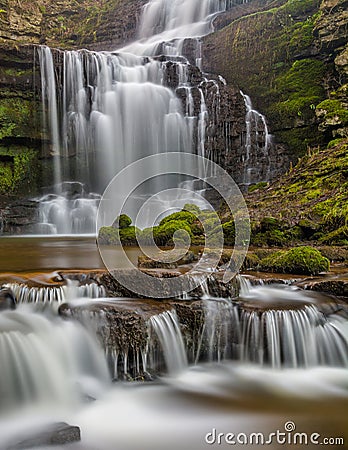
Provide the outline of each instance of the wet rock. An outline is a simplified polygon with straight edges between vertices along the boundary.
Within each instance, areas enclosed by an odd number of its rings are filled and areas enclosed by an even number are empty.
[[[26,200],[17,201],[8,206],[2,211],[3,221],[3,232],[6,234],[16,235],[17,234],[25,234],[34,233],[36,225],[39,219],[38,202],[34,201]]]
[[[18,442],[7,446],[5,450],[15,450],[33,448],[50,445],[54,445],[58,446],[80,441],[81,439],[79,426],[73,426],[63,422],[61,423],[56,423],[41,430],[37,430],[19,439]]]
[[[200,298],[207,294],[207,289],[212,297],[227,298],[233,298],[237,297],[239,289],[239,285],[235,277],[226,284],[223,280],[224,272],[218,272],[209,274],[199,273],[192,274],[185,277],[179,277],[183,274],[178,270],[156,269],[143,269],[142,272],[152,276],[143,281],[138,270],[132,269],[117,270],[117,279],[109,273],[105,273],[99,278],[99,282],[105,287],[107,294],[111,297],[146,298],[144,295],[139,295],[124,287],[122,281],[123,279],[128,286],[131,279],[134,286],[143,286],[144,292],[152,290],[154,299],[168,298],[169,289],[172,289],[171,279],[175,278],[176,290],[179,296],[183,293],[189,294],[190,298]],[[162,278],[165,282],[158,288],[151,282],[151,277],[158,278]],[[157,293],[155,289],[159,289]],[[144,283],[148,284],[145,287]]]
[[[1,288],[3,289],[0,289],[0,311],[10,309],[15,309],[16,307],[16,303],[15,298],[13,292],[9,289],[5,288]]]
[[[138,268],[151,269],[163,268],[166,269],[174,269],[181,265],[185,265],[194,263],[194,262],[198,261],[198,256],[193,253],[192,251],[188,251],[184,256],[180,258],[180,252],[178,252],[178,260],[170,251],[170,261],[167,262],[166,263],[165,257],[168,252],[159,252],[154,255],[153,254],[153,258],[145,255],[138,256]]]
[[[346,297],[348,302],[348,280],[342,280],[339,279],[335,280],[330,280],[312,281],[306,284],[305,288],[311,290],[330,294],[341,297]]]

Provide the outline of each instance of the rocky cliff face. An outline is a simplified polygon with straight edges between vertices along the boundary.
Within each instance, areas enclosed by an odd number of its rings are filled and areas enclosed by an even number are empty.
[[[344,109],[345,101],[344,97],[346,77],[347,33],[347,2],[343,0],[330,0],[326,1],[312,0],[283,1],[273,2],[252,2],[254,10],[234,19],[227,25],[223,18],[217,19],[218,31],[204,39],[204,68],[208,71],[216,71],[222,74],[228,82],[237,84],[252,97],[258,107],[267,117],[278,141],[286,144],[294,160],[304,152],[307,146],[315,146],[327,142],[335,136],[328,123],[320,126],[318,133],[318,125],[325,120],[325,113],[316,114],[316,106],[333,94],[342,102],[339,109]],[[342,116],[333,127],[345,127],[346,118]]]

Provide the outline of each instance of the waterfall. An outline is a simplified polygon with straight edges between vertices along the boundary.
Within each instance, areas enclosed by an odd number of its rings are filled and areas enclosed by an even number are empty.
[[[102,351],[97,346],[94,339],[80,324],[61,320],[32,312],[28,305],[22,305],[15,311],[5,311],[0,314],[0,376],[1,380],[0,389],[1,402],[0,407],[1,412],[27,404],[55,405],[55,407],[71,405],[81,400],[81,396],[95,396],[100,388],[107,383],[108,377],[106,366]]]
[[[185,39],[194,39],[197,45],[196,57],[198,65],[201,58],[200,38],[212,31],[212,21],[216,14],[244,1],[210,0],[151,0],[144,7],[140,22],[137,41],[115,52],[71,51],[53,51],[45,45],[38,48],[41,72],[44,130],[49,130],[55,167],[54,194],[40,198],[40,222],[37,232],[67,234],[94,232],[95,225],[93,221],[100,194],[114,175],[127,165],[145,156],[165,152],[193,152],[207,157],[205,145],[207,124],[210,119],[205,99],[204,86],[210,82],[183,57]],[[66,181],[75,180],[84,186],[76,195],[66,188]],[[168,187],[168,181],[162,181],[160,191]],[[218,96],[219,86],[214,81]],[[195,89],[200,95],[192,96]]]
[[[75,286],[73,282],[65,286],[33,287],[29,287],[24,284],[13,283],[9,283],[2,286],[11,290],[18,304],[27,303],[37,303],[41,304],[52,303],[62,303],[72,298],[100,298],[105,297],[105,288],[95,283],[86,284],[86,285]]]
[[[266,159],[267,164],[264,166],[269,168],[269,152],[272,143],[265,117],[261,113],[254,109],[251,100],[249,96],[240,91],[240,93],[243,97],[246,109],[246,115],[245,120],[246,124],[245,151],[243,154],[243,182],[246,186],[253,182],[262,180],[263,176],[265,181],[269,181],[269,173],[259,173],[258,163],[262,158]]]
[[[151,317],[150,320],[151,325],[155,332],[160,342],[164,356],[168,372],[171,376],[179,373],[187,367],[187,360],[186,353],[178,319],[176,315],[175,311],[167,311],[165,312]]]
[[[348,367],[348,341],[334,321],[328,319],[314,306],[306,306],[302,310],[269,310],[260,314],[256,312],[244,311],[241,316],[242,328],[242,360],[270,365],[274,368],[287,367],[297,368],[302,367],[312,367],[320,365]]]

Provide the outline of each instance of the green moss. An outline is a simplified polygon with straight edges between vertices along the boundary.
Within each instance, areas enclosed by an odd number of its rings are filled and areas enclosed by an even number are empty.
[[[332,232],[325,235],[320,239],[320,243],[324,244],[333,245],[348,245],[348,226],[346,225],[345,225],[336,230],[332,231]]]
[[[137,238],[136,236],[142,232],[134,226],[130,226],[126,228],[118,229],[112,226],[109,227],[101,227],[98,234],[98,243],[101,245],[120,245],[120,244],[128,246],[134,246],[138,245]]]
[[[222,225],[224,240],[224,245],[229,246],[230,246],[234,245],[235,241],[235,225],[234,220],[223,223]]]
[[[199,207],[197,205],[193,204],[185,204],[183,208],[183,211],[187,211],[192,213],[196,215],[198,215],[201,211]]]
[[[173,241],[174,233],[178,244],[187,242],[187,235],[192,239],[193,235],[189,224],[183,220],[172,220],[162,223],[162,220],[159,226],[151,228],[144,229],[140,234],[140,240],[143,244],[147,245],[151,245],[152,241],[152,236],[155,243],[159,246],[170,246],[174,245],[174,239]]]
[[[192,223],[196,220],[196,216],[191,212],[187,211],[180,211],[167,216],[161,220],[159,225],[162,225],[168,223],[172,221],[186,221],[186,222],[191,224]]]
[[[309,120],[315,116],[314,112],[316,106],[323,98],[325,94],[322,84],[325,71],[325,65],[321,61],[309,59],[302,59],[294,62],[289,70],[285,73],[277,77],[275,81],[276,89],[280,95],[280,102],[274,104],[271,109],[273,113],[273,120],[282,120],[282,116],[286,115],[291,118],[296,119]],[[278,113],[279,117],[275,117]]]
[[[98,234],[98,243],[101,245],[117,245],[120,243],[119,230],[112,227],[101,227]]]
[[[32,101],[23,99],[19,97],[15,97],[11,98],[0,98],[0,139],[11,137],[31,137],[33,134],[33,124],[34,120],[33,111],[33,105]]]
[[[340,138],[332,140],[328,143],[328,146],[326,147],[330,148],[328,149],[333,148],[341,143],[345,142],[344,141],[344,138]]]
[[[327,272],[330,268],[330,263],[328,259],[322,256],[321,252],[311,247],[306,246],[302,247],[297,247],[287,251],[279,251],[261,260],[258,269],[262,271],[266,271],[280,273],[302,274],[311,275],[317,275],[322,272]]]
[[[132,223],[132,219],[128,216],[125,214],[121,214],[121,215],[117,217],[112,226],[115,228],[122,229],[130,227],[130,226]]]
[[[257,183],[248,187],[248,192],[253,192],[257,190],[266,188],[268,186],[268,182],[260,182],[258,183]]]
[[[33,149],[25,147],[14,147],[0,147],[0,156],[6,156],[5,161],[0,161],[0,194],[4,195],[9,194],[13,194],[25,189],[25,193],[28,194],[35,183],[37,167],[37,151]]]

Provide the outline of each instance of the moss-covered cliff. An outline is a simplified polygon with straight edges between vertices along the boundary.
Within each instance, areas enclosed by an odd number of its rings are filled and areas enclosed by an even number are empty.
[[[335,136],[329,123],[318,128],[325,114],[316,114],[316,107],[325,99],[338,96],[342,105],[336,105],[339,110],[345,109],[346,103],[345,91],[342,87],[347,79],[347,28],[348,18],[346,9],[348,4],[347,0],[288,0],[269,2],[265,1],[260,4],[259,11],[244,15],[235,19],[231,23],[204,39],[204,66],[206,70],[219,72],[231,83],[237,84],[252,97],[256,105],[267,117],[278,141],[287,144],[294,160],[306,151],[307,146],[315,146],[327,142]],[[340,123],[332,126],[341,125],[343,129],[347,124],[345,116],[340,114]]]
[[[313,240],[325,244],[348,244],[348,145],[346,139],[338,143],[334,142],[324,150],[309,153],[300,159],[297,165],[289,170],[280,180],[269,186],[261,187],[248,195],[247,201],[254,229],[259,230],[266,217],[269,223],[276,225],[263,231],[272,231],[274,239],[278,239],[276,245],[282,244],[282,238],[285,244],[291,240]]]

